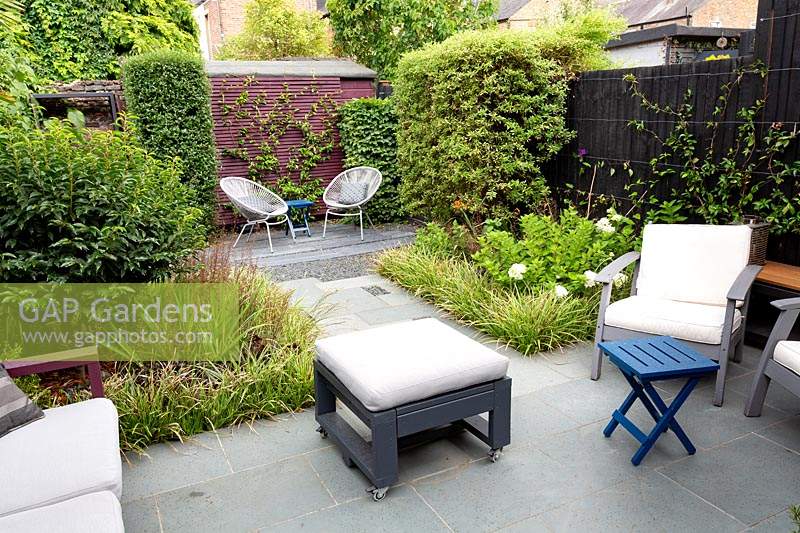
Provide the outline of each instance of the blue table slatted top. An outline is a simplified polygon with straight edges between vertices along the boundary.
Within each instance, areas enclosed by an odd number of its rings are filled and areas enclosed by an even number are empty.
[[[717,371],[719,364],[697,352],[683,343],[671,337],[650,337],[621,341],[605,342],[599,343],[600,347],[619,368],[628,373],[648,381],[667,379],[690,375],[697,375]]]

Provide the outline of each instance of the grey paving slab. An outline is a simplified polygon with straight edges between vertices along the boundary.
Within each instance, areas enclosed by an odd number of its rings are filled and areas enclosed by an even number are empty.
[[[544,388],[532,393],[546,403],[557,408],[572,419],[585,424],[607,419],[616,408],[621,404],[629,390],[628,384],[622,382],[621,378],[611,372],[605,372],[602,378],[597,381],[591,381],[587,377]]]
[[[576,498],[603,486],[592,487],[584,483],[577,468],[561,464],[535,448],[513,447],[495,463],[484,460],[471,463],[468,467],[454,469],[413,483],[421,495],[455,531],[488,531],[503,527],[563,504],[566,498],[572,497]]]
[[[420,498],[411,487],[397,487],[390,490],[391,497],[377,504],[371,500],[363,497],[337,507],[320,511],[268,528],[270,532],[287,532],[302,531],[326,533],[337,531],[352,533],[397,532],[419,533],[449,531],[447,527]]]
[[[771,382],[767,395],[765,399],[765,404],[790,414],[800,414],[800,397],[796,396],[776,382]],[[746,397],[749,396],[755,374],[754,372],[747,375],[732,380],[727,383],[730,389],[740,393]]]
[[[581,424],[558,409],[545,403],[534,394],[523,395],[512,399],[511,447],[524,446],[537,438],[578,428]]]
[[[538,517],[530,517],[506,527],[504,527],[498,530],[504,533],[552,533],[552,530]]]
[[[233,470],[239,471],[258,466],[277,462],[289,457],[331,446],[330,442],[320,438],[320,436],[315,430],[317,426],[312,409],[290,416],[283,416],[273,421],[259,421],[253,424],[218,430],[221,444]]]
[[[324,290],[331,291],[336,290],[367,287],[368,286],[375,286],[375,285],[389,289],[393,286],[391,282],[376,274],[370,274],[362,276],[332,281],[328,282],[324,282],[321,286]]]
[[[307,278],[303,279],[280,282],[278,285],[292,293],[291,298],[292,302],[306,308],[313,308],[322,301],[325,295],[325,291],[320,286],[321,282],[314,278]]]
[[[334,501],[317,477],[306,457],[297,457],[277,463],[240,472],[160,495],[158,501],[164,532],[199,532],[246,531],[269,527],[273,524],[334,505]]]
[[[357,314],[382,309],[389,308],[388,304],[360,287],[350,288],[335,290],[328,293],[325,298],[326,303],[335,307],[334,314]]]
[[[162,443],[148,447],[144,456],[129,451],[123,462],[123,502],[135,500],[230,473],[231,469],[214,432],[198,434],[183,443],[177,442]]]
[[[324,318],[319,322],[323,331],[323,337],[331,336],[370,328],[372,326],[356,315],[349,314],[338,316],[328,316]]]
[[[787,510],[770,517],[746,530],[749,532],[756,533],[794,533],[799,526],[792,521],[788,510]]]
[[[800,415],[795,415],[785,420],[769,426],[757,430],[756,433],[765,437],[800,454]],[[798,495],[798,504],[800,504],[800,495]]]
[[[648,472],[643,476],[637,477],[576,500],[557,509],[543,513],[539,519],[554,531],[575,531],[590,532],[625,531],[672,532],[679,531],[734,532],[742,529],[744,525],[705,502],[668,479],[654,472]]]
[[[425,303],[414,303],[410,304],[397,306],[385,306],[379,309],[375,309],[368,312],[362,312],[356,314],[370,325],[377,325],[422,318],[442,316],[444,314],[433,306]]]
[[[571,346],[552,351],[533,355],[533,357],[552,368],[555,371],[569,378],[578,379],[588,378],[591,366],[591,355],[593,352],[593,345],[590,343],[579,343]],[[603,377],[607,374],[609,370],[604,364],[603,371]]]
[[[510,358],[508,374],[512,379],[512,396],[523,396],[550,386],[566,383],[571,379],[553,369],[548,365],[536,357],[527,357],[519,354],[514,351],[498,349],[496,350]]]
[[[122,510],[124,527],[127,533],[159,533],[162,531],[158,515],[157,505],[155,496],[130,502],[122,503]]]
[[[800,492],[800,455],[755,435],[748,435],[712,449],[707,450],[659,469],[662,473],[707,501],[722,509],[747,525],[753,525],[795,504]]]

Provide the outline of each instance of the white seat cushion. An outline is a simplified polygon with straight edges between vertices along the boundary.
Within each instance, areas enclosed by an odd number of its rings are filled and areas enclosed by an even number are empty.
[[[48,531],[62,533],[124,533],[124,528],[120,504],[116,496],[112,492],[104,491],[85,495],[51,505],[17,513],[0,518],[0,531],[4,532],[27,533],[39,533]]]
[[[720,344],[726,308],[722,306],[704,305],[638,296],[634,296],[612,303],[606,310],[605,325],[651,334],[670,336],[675,338],[708,344]],[[735,310],[733,332],[740,328],[742,316],[739,311]]]
[[[711,305],[726,305],[728,292],[736,279],[749,262],[750,246],[752,230],[747,225],[730,225],[650,224],[644,228],[640,268],[637,284],[637,295],[648,297]]]
[[[379,411],[474,385],[499,379],[505,376],[509,362],[507,358],[435,319],[429,318],[340,335],[319,340],[316,345],[319,360],[371,411]]]
[[[774,354],[774,360],[800,376],[800,341],[781,341],[776,346]]]
[[[0,516],[55,503],[93,492],[109,491],[120,498],[122,485],[117,412],[112,402],[106,399],[94,399],[62,407],[45,410],[45,417],[13,432],[0,439]]]

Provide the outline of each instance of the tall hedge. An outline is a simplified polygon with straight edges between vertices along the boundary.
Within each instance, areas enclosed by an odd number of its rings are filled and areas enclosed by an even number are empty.
[[[554,61],[543,58],[529,32],[506,31],[465,32],[404,56],[399,65],[393,96],[399,121],[397,138],[399,170],[403,177],[400,189],[406,207],[413,213],[444,221],[466,214],[476,219],[493,218],[512,219],[536,209],[545,199],[547,192],[541,166],[555,156],[572,135],[565,123],[567,84],[563,69]]]
[[[210,218],[214,205],[214,191],[217,175],[217,163],[210,103],[210,85],[204,69],[203,61],[198,55],[186,52],[158,51],[130,58],[123,67],[125,96],[136,134],[145,148],[157,157],[164,159],[180,158],[182,171],[182,181],[196,191],[199,204]]]
[[[370,166],[382,171],[383,181],[375,196],[366,206],[366,210],[373,221],[385,222],[404,219],[404,212],[398,195],[399,175],[397,164],[397,147],[396,140],[397,118],[392,99],[363,98],[349,101],[341,106],[339,112],[339,122],[340,142],[345,155],[345,167]]]

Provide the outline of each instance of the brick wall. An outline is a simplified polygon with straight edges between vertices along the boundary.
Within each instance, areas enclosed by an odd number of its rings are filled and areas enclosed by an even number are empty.
[[[755,28],[757,14],[758,0],[709,0],[693,14],[692,23],[693,26],[718,26],[732,28]]]

